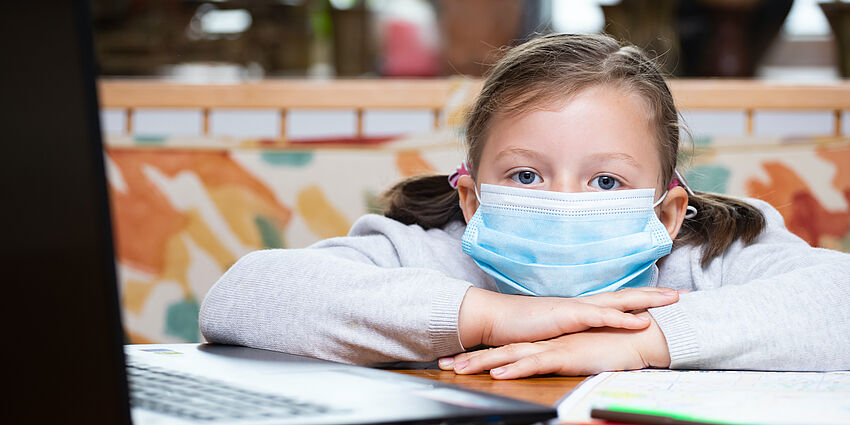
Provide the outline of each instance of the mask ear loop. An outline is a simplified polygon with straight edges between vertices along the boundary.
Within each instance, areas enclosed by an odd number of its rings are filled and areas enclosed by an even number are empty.
[[[677,180],[685,189],[689,196],[696,197],[696,195],[682,175],[674,167],[674,173]],[[687,212],[684,219],[692,219],[698,214],[698,210],[694,207],[690,205],[686,207]]]
[[[653,203],[651,208],[653,209],[660,205],[666,197],[669,191],[665,191],[659,199],[654,203]]]

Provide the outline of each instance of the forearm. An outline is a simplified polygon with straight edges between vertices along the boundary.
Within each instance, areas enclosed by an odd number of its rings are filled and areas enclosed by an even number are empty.
[[[649,310],[666,338],[671,360],[670,368],[792,370],[833,370],[850,369],[850,311],[845,304],[850,294],[850,263],[840,261],[800,269],[767,279],[756,280],[741,286],[727,286],[714,290],[683,294],[677,304]]]
[[[277,250],[252,253],[242,259],[217,282],[204,301],[200,316],[201,333],[210,341],[268,349],[357,364],[371,364],[394,361],[426,361],[461,351],[457,331],[458,310],[469,283],[448,278],[437,271],[411,268],[383,268],[338,257],[314,250]]]
[[[567,298],[557,297],[534,297],[504,294],[473,287],[468,290],[460,309],[458,324],[460,338],[464,347],[469,348],[479,345],[500,346],[513,343],[542,341],[570,333],[580,332],[590,328],[601,328],[608,327],[637,330],[647,329],[651,322],[651,317],[645,313],[634,315],[628,311],[642,311],[648,307],[671,304],[678,299],[678,293],[667,288],[634,288],[586,297]]]

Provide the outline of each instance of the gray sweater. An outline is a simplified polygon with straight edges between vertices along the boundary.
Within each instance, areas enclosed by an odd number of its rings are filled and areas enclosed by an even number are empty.
[[[364,365],[401,361],[429,361],[463,351],[458,334],[458,311],[469,286],[496,291],[496,283],[460,250],[464,224],[452,222],[443,229],[424,230],[416,225],[406,225],[378,215],[360,217],[347,236],[325,240],[303,249],[258,250],[243,257],[211,288],[200,310],[200,328],[207,341],[254,347]],[[649,310],[665,335],[673,368],[786,370],[850,370],[850,254],[812,247],[785,229],[781,215],[765,202],[753,201],[766,214],[767,228],[751,246],[736,241],[727,252],[702,269],[700,247],[678,246],[659,262],[659,285],[694,291],[681,295],[679,303]]]

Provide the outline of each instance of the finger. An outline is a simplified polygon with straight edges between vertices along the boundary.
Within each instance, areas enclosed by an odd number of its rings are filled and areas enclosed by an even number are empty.
[[[442,370],[453,370],[453,367],[455,362],[455,358],[453,357],[443,357],[445,358],[440,358],[438,361],[438,367]]]
[[[490,373],[493,378],[502,380],[505,379],[514,379],[537,375],[556,373],[562,374],[569,373],[568,365],[573,363],[572,356],[562,350],[548,350],[528,356],[522,358],[514,362],[501,367],[491,369]]]
[[[463,361],[460,361],[455,364],[455,372],[459,374],[472,374],[477,373],[514,362],[524,357],[532,355],[547,349],[542,343],[516,343],[484,351]]]
[[[628,329],[643,329],[650,325],[650,319],[629,313],[623,312],[613,308],[599,306],[588,304],[574,304],[570,310],[571,316],[566,322],[570,324],[576,324],[579,326],[567,326],[562,328],[563,333],[570,333],[584,330],[595,327],[608,327]]]
[[[496,347],[492,348],[488,348],[482,349],[461,353],[455,356],[454,357],[454,361],[450,369],[453,370],[455,369],[455,365],[462,363],[468,362],[471,358],[496,349],[500,347]]]
[[[613,308],[622,311],[636,310],[667,305],[674,303],[678,300],[678,292],[674,290],[666,288],[657,288],[654,290],[647,289],[639,290],[624,290],[593,295],[579,299],[578,300],[584,303],[605,307]]]
[[[604,299],[610,297],[614,294],[621,296],[627,296],[631,294],[638,293],[663,294],[677,291],[667,287],[653,287],[647,286],[645,287],[624,288],[614,291],[604,292],[589,296],[573,298],[581,301],[599,299]]]
[[[456,372],[467,367],[469,363],[473,361],[477,357],[483,355],[488,356],[490,352],[501,349],[501,345],[500,347],[496,347],[481,349],[473,351],[466,352],[456,355],[450,369]]]
[[[642,292],[661,292],[674,291],[674,289],[668,287],[658,286],[657,287],[653,286],[644,286],[640,287],[623,288],[615,291],[606,292],[611,293],[617,292],[621,293]]]
[[[657,287],[646,286],[644,287],[624,288],[615,292],[633,292],[637,291],[644,292],[659,292],[674,291],[674,289],[666,287]]]

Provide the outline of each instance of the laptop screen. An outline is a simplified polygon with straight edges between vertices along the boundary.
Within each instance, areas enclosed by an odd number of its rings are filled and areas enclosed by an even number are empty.
[[[0,38],[3,69],[0,114],[3,145],[2,178],[2,265],[5,312],[4,358],[9,358],[4,367],[11,379],[12,399],[3,403],[11,409],[9,423],[129,423],[114,262],[97,104],[89,4],[85,0],[48,2],[5,1],[0,8]]]
[[[100,133],[88,1],[78,0],[50,2],[0,1],[0,38],[3,69],[0,97],[0,131],[2,135],[2,223],[4,227],[0,254],[4,308],[4,376],[13,396],[4,400],[3,423],[130,423],[130,417],[103,151]],[[253,377],[266,385],[277,384],[272,395],[297,391],[294,401],[308,396],[305,387],[323,398],[333,389],[338,395],[331,410],[313,411],[334,416],[349,423],[436,420],[443,417],[458,420],[497,418],[513,421],[538,421],[554,416],[554,409],[513,400],[467,392],[438,383],[417,383],[411,378],[375,370],[335,371],[342,365],[240,347],[190,346],[182,356],[157,356],[171,368],[183,362],[181,371],[199,375],[208,369],[195,359],[211,360],[219,379],[241,377],[240,385],[247,385]],[[185,400],[159,388],[150,393],[164,394],[167,401],[137,394],[135,413],[159,420],[165,414],[187,409]],[[281,377],[295,364],[302,373],[306,365],[315,363],[330,367],[324,374],[294,373],[308,384],[293,387]],[[268,395],[234,387],[228,391],[242,401],[232,409],[244,409],[247,395],[268,405]],[[210,398],[198,413],[207,416],[227,413],[216,397]],[[156,373],[137,363],[133,377],[137,389]],[[310,406],[273,399],[274,406],[303,411]],[[170,382],[211,383],[221,395],[223,386],[209,379],[178,381],[172,373]],[[128,348],[147,355],[162,348]],[[352,404],[347,409],[334,410],[339,402]],[[263,414],[265,407],[246,411],[252,414]],[[276,371],[275,380],[265,379],[271,369]],[[299,424],[301,416],[289,419]]]

